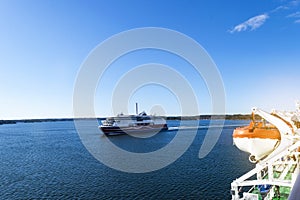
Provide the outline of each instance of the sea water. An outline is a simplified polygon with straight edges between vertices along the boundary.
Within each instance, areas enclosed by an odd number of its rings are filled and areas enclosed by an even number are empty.
[[[193,142],[186,152],[176,161],[163,169],[146,173],[126,173],[111,169],[94,158],[83,145],[72,121],[65,121],[9,124],[0,126],[0,199],[108,199],[230,199],[230,183],[244,173],[253,168],[253,164],[249,163],[247,154],[233,146],[232,133],[235,126],[244,125],[248,123],[247,121],[236,121],[230,120],[226,121],[220,137],[214,148],[206,157],[199,159],[198,154],[204,138],[208,129],[209,119],[195,122],[202,128],[196,129],[197,134]],[[173,131],[162,132],[148,139],[135,138],[125,135],[107,138],[98,130],[99,141],[108,139],[116,145],[128,151],[144,153],[162,148],[172,141],[177,132]],[[168,121],[168,126],[180,126],[180,121]],[[196,121],[181,121],[185,128]],[[186,135],[194,129],[186,129]]]

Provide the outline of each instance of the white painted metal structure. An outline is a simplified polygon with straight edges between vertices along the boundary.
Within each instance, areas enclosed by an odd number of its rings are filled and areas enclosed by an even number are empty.
[[[263,185],[270,185],[270,190],[263,196],[264,200],[271,200],[276,195],[274,188],[283,186],[292,188],[299,173],[300,155],[299,149],[300,145],[300,129],[296,125],[294,119],[299,118],[299,107],[297,111],[292,113],[288,112],[280,112],[274,110],[272,115],[257,108],[253,108],[253,112],[274,125],[280,131],[281,139],[280,143],[276,149],[265,158],[259,161],[256,165],[256,167],[231,183],[231,188],[232,200],[245,200],[249,199],[254,200],[259,199],[258,195],[252,193],[256,186]],[[250,189],[242,194],[242,187],[246,187],[250,187]],[[291,174],[291,178],[286,178],[287,173]]]

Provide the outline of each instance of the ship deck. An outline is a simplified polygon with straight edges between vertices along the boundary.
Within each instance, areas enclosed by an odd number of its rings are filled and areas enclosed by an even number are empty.
[[[299,141],[292,146],[286,149],[267,162],[263,162],[256,164],[255,168],[234,181],[232,182],[231,186],[232,190],[231,191],[233,200],[245,200],[249,199],[254,200],[283,200],[288,199],[299,173],[300,153],[298,150],[300,143]],[[258,188],[262,186],[266,186],[270,187],[263,191]]]

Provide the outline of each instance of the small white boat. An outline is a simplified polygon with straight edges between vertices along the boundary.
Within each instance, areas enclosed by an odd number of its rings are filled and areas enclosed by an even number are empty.
[[[253,118],[248,126],[236,128],[233,133],[233,141],[236,146],[242,151],[250,153],[249,161],[255,163],[271,153],[277,147],[280,142],[281,138],[280,133],[276,127],[271,124],[264,122],[266,121],[256,122]]]

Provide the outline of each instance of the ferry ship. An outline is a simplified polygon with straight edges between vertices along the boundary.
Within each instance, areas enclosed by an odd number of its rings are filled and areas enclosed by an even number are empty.
[[[296,200],[300,199],[300,177],[299,173],[300,169],[300,107],[298,102],[296,112],[284,112],[273,110],[270,114],[258,108],[253,108],[253,114],[259,115],[262,119],[260,122],[252,120],[248,126],[244,127],[236,128],[233,133],[233,140],[235,145],[241,150],[250,153],[249,161],[256,163],[255,168],[235,180],[231,184],[231,192],[232,200],[273,200],[282,199]]]
[[[168,127],[165,119],[162,117],[147,115],[144,111],[140,113],[135,115],[128,115],[120,114],[115,117],[110,117],[106,119],[101,121],[103,123],[99,127],[105,135],[109,136],[116,135],[129,134],[154,133],[155,133],[168,130]],[[136,113],[138,113],[138,107],[136,103]]]

